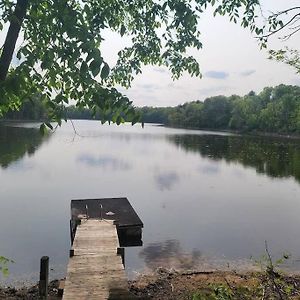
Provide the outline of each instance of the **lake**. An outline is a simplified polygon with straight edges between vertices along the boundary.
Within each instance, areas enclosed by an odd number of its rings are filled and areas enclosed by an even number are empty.
[[[245,136],[205,131],[175,129],[146,124],[144,129],[139,125],[107,126],[95,121],[74,121],[78,136],[74,132],[70,121],[45,138],[40,136],[37,124],[31,123],[0,126],[0,195],[1,207],[0,230],[0,254],[13,259],[14,263],[9,265],[11,275],[5,282],[16,284],[23,282],[30,283],[38,280],[40,256],[46,255],[50,256],[51,278],[60,278],[65,274],[70,244],[69,224],[71,199],[115,197],[127,197],[144,223],[143,236],[143,247],[126,248],[125,254],[127,274],[132,277],[140,272],[161,266],[181,269],[220,269],[224,268],[245,269],[251,266],[253,262],[250,257],[258,258],[265,253],[265,241],[267,240],[270,252],[276,257],[287,251],[292,255],[290,262],[286,267],[293,271],[300,271],[300,140]]]

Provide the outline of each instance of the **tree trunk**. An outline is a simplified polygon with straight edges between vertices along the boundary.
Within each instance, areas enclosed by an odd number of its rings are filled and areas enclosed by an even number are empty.
[[[6,79],[7,75],[12,59],[16,44],[19,34],[26,12],[29,0],[18,0],[13,14],[12,14],[9,28],[6,37],[3,47],[3,50],[0,59],[0,83]]]

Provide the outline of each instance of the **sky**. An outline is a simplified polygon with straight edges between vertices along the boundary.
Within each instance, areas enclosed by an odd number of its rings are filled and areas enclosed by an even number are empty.
[[[229,96],[233,94],[244,95],[253,90],[259,93],[265,86],[274,86],[282,84],[300,85],[300,75],[296,73],[294,69],[282,63],[269,60],[267,50],[260,50],[258,43],[249,30],[231,22],[225,17],[212,17],[212,11],[207,11],[200,22],[200,29],[202,33],[201,40],[203,44],[203,49],[193,52],[201,67],[202,78],[189,77],[186,73],[180,80],[172,81],[170,72],[166,68],[154,66],[143,67],[143,74],[136,77],[130,89],[121,89],[133,102],[137,106],[174,106],[187,102],[197,100],[204,101],[208,96],[225,95]],[[115,63],[117,51],[125,44],[115,35],[108,33],[102,50],[111,64]],[[273,11],[273,12],[293,6],[299,5],[299,0],[261,0],[264,12]],[[280,49],[287,45],[299,49],[300,43],[300,33],[289,41],[284,43],[274,38],[270,40],[269,47],[275,49]]]
[[[207,97],[219,95],[230,95],[235,94],[244,95],[252,90],[258,93],[266,86],[274,86],[282,84],[300,85],[300,75],[296,73],[294,69],[282,63],[269,60],[267,50],[260,50],[258,43],[249,30],[231,22],[225,17],[213,17],[210,9],[203,14],[199,25],[203,47],[200,51],[193,50],[192,53],[200,64],[202,78],[191,77],[185,73],[179,80],[173,81],[167,68],[155,66],[143,66],[143,73],[137,76],[129,89],[120,88],[121,92],[130,98],[135,106],[175,106],[186,102],[198,100],[204,101]],[[121,38],[116,33],[105,32],[105,40],[101,48],[102,54],[112,67],[116,63],[118,51],[128,44],[128,38]],[[275,12],[293,6],[299,5],[299,0],[261,0],[262,8],[265,13],[271,11]],[[269,42],[269,49],[278,49],[288,46],[299,50],[300,40],[300,33],[287,42],[283,42],[273,37]],[[0,35],[0,45],[4,40],[3,31]]]

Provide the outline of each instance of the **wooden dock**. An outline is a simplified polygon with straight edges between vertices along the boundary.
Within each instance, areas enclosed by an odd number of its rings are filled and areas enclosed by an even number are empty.
[[[126,274],[124,268],[124,248],[120,248],[119,236],[120,232],[120,220],[126,220],[123,230],[130,228],[130,233],[136,232],[138,219],[138,226],[143,225],[135,212],[126,198],[114,198],[111,203],[109,199],[81,200],[73,200],[71,204],[72,213],[71,226],[72,247],[70,251],[70,256],[63,293],[63,300],[74,300],[79,299],[83,300],[106,299],[137,299],[128,290],[128,284]],[[101,211],[99,211],[99,200],[104,200],[105,210],[103,210],[103,204],[101,204]],[[114,207],[118,202],[123,204],[121,207]],[[130,216],[133,216],[133,223],[130,223]],[[119,220],[112,220],[112,215]],[[115,199],[126,199],[125,201]]]
[[[71,240],[73,240],[75,236],[77,223],[83,218],[94,219],[99,219],[114,220],[117,225],[117,229],[120,245],[121,247],[142,246],[142,233],[143,223],[131,205],[127,198],[124,197],[120,198],[108,198],[94,199],[72,200],[71,203],[71,218],[70,222]]]

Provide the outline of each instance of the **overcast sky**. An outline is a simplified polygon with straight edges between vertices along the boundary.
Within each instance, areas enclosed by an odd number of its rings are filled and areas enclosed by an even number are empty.
[[[228,95],[236,94],[243,95],[252,90],[259,92],[266,86],[274,86],[282,83],[296,85],[300,85],[300,76],[295,73],[294,69],[284,64],[268,60],[268,53],[264,50],[260,50],[257,42],[248,30],[228,21],[226,17],[213,17],[211,12],[206,12],[201,21],[200,28],[202,34],[203,50],[193,52],[200,63],[203,78],[192,78],[185,74],[180,80],[173,81],[169,72],[165,68],[149,66],[144,68],[143,74],[137,76],[129,90],[123,90],[134,102],[138,106],[174,106],[188,101],[199,100],[203,101],[206,97],[223,94]],[[116,36],[108,34],[104,47],[104,52],[112,64],[115,60],[117,52],[113,49],[119,49],[123,43]],[[275,11],[299,4],[299,0],[260,0],[265,11]],[[300,43],[300,33],[287,43],[272,38],[269,45],[275,48],[281,48],[286,45],[299,49]]]
[[[193,55],[197,58],[200,63],[203,78],[192,78],[185,74],[180,80],[173,81],[168,70],[162,67],[148,66],[143,68],[143,74],[137,76],[130,89],[121,91],[133,101],[135,106],[173,106],[195,100],[203,100],[209,96],[238,94],[243,95],[252,90],[259,92],[266,86],[274,86],[282,83],[296,85],[300,85],[300,75],[296,74],[294,69],[284,64],[268,60],[267,51],[259,49],[258,43],[248,30],[228,21],[227,17],[213,17],[211,11],[207,11],[203,16],[200,25],[200,29],[202,33],[201,41],[203,45],[203,49],[199,51],[193,51]],[[102,52],[111,65],[115,63],[118,51],[126,45],[126,39],[121,39],[117,34],[105,33],[106,40],[103,45]],[[260,0],[264,11],[275,11],[293,6],[299,5],[299,0]],[[300,33],[288,42],[282,42],[276,39],[272,39],[269,44],[270,48],[280,49],[286,45],[299,49],[300,43]],[[3,32],[0,36],[0,43],[3,44]]]

